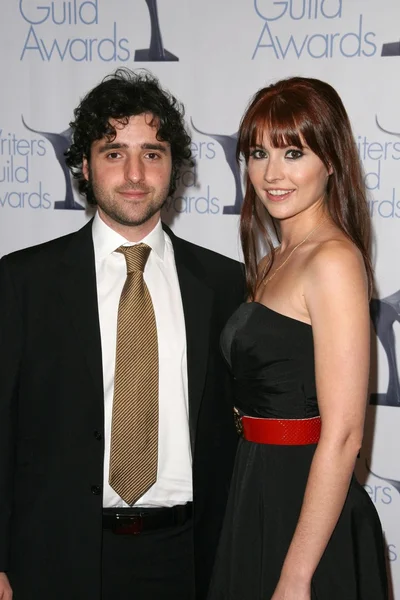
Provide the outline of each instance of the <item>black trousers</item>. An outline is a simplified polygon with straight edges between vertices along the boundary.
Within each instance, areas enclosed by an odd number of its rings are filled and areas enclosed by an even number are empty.
[[[183,525],[169,528],[141,533],[137,535],[118,535],[107,529],[103,529],[102,580],[102,600],[191,600],[195,599],[194,580],[193,526],[191,520]]]

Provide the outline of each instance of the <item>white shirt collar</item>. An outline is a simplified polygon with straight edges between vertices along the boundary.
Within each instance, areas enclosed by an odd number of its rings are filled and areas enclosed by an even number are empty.
[[[103,221],[97,211],[92,226],[92,233],[96,262],[105,258],[114,252],[121,245],[135,245],[114,230]],[[161,220],[159,220],[151,232],[140,241],[150,246],[161,260],[164,260],[165,239],[162,227]]]

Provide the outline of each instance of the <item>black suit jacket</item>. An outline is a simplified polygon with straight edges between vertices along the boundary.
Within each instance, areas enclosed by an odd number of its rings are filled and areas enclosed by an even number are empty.
[[[4,257],[0,262],[0,523],[0,570],[8,572],[16,600],[58,600],[75,598],[101,600],[102,493],[104,452],[103,437],[104,430],[102,361],[92,231],[90,222],[78,232]],[[244,296],[242,268],[236,262],[178,238],[168,229],[173,245],[184,310],[187,339],[190,432],[193,454],[194,533],[197,599],[205,597],[222,520],[237,440],[233,424],[228,374],[219,352],[219,336],[224,324]]]

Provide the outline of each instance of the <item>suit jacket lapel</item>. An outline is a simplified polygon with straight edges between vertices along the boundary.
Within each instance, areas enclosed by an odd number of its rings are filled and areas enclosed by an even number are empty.
[[[189,408],[189,420],[192,449],[194,448],[195,437],[197,422],[205,381],[208,360],[209,346],[210,323],[213,301],[213,292],[204,282],[204,272],[202,266],[191,252],[189,245],[174,235],[167,227],[163,226],[170,237],[174,248],[175,259],[180,286],[186,327],[188,374]]]
[[[98,312],[94,251],[92,237],[92,220],[87,225],[73,235],[63,257],[60,272],[59,287],[64,305],[63,317],[65,321],[64,327],[72,327],[76,338],[77,355],[69,357],[72,365],[83,355],[98,392],[103,396],[101,341]]]

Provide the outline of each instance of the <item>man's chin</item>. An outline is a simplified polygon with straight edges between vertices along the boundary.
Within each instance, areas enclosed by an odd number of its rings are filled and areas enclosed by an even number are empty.
[[[116,220],[114,219],[117,224],[127,227],[139,227],[146,224],[147,223],[152,220],[157,221],[159,217],[159,213],[157,216],[155,214],[145,218],[131,219],[122,219]]]
[[[159,209],[153,211],[142,214],[138,214],[130,215],[125,214],[115,213],[111,211],[104,211],[104,209],[100,209],[103,213],[106,218],[102,220],[112,221],[115,223],[124,227],[139,227],[147,223],[153,219],[155,223],[160,218],[160,214],[161,208],[157,208]]]

